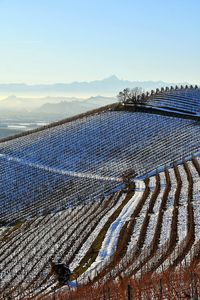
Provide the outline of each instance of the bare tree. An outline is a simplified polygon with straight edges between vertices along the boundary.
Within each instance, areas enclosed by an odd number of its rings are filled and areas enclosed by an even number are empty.
[[[136,106],[139,105],[146,103],[146,98],[144,92],[141,87],[137,87],[132,89],[127,88],[120,92],[119,93],[117,96],[119,102],[126,104],[132,104]]]
[[[125,88],[122,92],[121,90],[118,95],[117,96],[117,97],[119,101],[119,102],[124,103],[126,103],[129,99],[130,101],[131,95],[131,90],[129,88]]]

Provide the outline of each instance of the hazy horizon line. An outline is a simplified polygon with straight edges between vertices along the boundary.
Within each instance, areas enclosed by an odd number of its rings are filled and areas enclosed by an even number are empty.
[[[63,82],[65,81],[44,82],[42,81],[38,82],[34,82],[18,81],[20,82],[15,81],[11,82],[7,81],[8,82],[1,82],[0,80],[0,85],[27,85],[31,86],[40,85],[48,85],[65,84],[84,83],[89,83],[97,81],[102,81],[112,79],[116,79],[114,80],[133,82],[144,83],[148,82],[159,83],[176,84],[188,84],[188,82],[182,81],[177,82],[171,81],[166,81],[162,79],[153,80],[153,79],[144,80],[140,79],[129,79],[121,78],[114,74],[112,75],[101,78],[96,78],[89,80],[75,80],[69,81]]]

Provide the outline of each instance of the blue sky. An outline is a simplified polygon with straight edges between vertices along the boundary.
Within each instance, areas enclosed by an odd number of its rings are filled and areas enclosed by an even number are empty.
[[[0,0],[0,82],[52,83],[57,82],[86,81],[104,78],[114,74],[120,78],[132,80],[161,80],[171,82],[183,82],[200,83],[200,40],[199,36],[200,26],[200,0],[170,0],[166,1],[160,0],[84,0]]]

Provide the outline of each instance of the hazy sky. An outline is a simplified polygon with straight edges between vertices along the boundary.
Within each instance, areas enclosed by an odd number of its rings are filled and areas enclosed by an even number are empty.
[[[193,83],[200,83],[200,0],[194,0],[139,0],[23,0],[0,0],[0,83],[15,82],[40,83],[63,82],[79,81],[99,79],[115,74],[120,78],[132,80],[162,80],[170,82],[176,82],[187,81]]]

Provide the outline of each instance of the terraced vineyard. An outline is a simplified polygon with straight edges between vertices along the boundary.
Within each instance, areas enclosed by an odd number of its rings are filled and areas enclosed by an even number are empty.
[[[118,111],[115,105],[39,129],[20,136],[2,140],[0,144],[0,197],[1,201],[0,222],[0,294],[3,299],[54,299],[55,295],[59,299],[112,299],[129,299],[130,293],[136,299],[176,299],[180,296],[187,300],[186,295],[194,296],[200,292],[199,270],[200,248],[200,124],[198,120],[147,113],[148,103],[144,112]],[[200,89],[188,88],[164,92],[162,97],[167,100],[166,92],[173,103],[177,100],[188,111],[189,95],[195,99],[195,112],[200,108]],[[73,273],[69,285],[62,288],[56,275],[52,270],[51,262],[61,260],[67,264]],[[137,175],[126,182],[122,180],[124,172],[131,169]],[[183,272],[191,267],[189,280]],[[170,286],[167,273],[174,279]],[[151,96],[148,101],[157,105],[157,100],[153,101]],[[175,274],[181,274],[182,277],[175,280]]]

